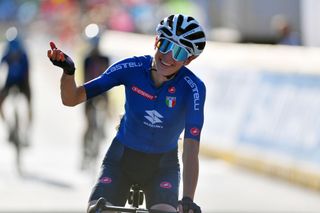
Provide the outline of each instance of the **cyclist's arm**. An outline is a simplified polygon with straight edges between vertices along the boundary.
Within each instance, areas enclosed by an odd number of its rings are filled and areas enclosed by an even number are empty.
[[[47,51],[47,55],[48,57],[54,65],[59,67],[63,69],[63,73],[60,82],[61,95],[61,99],[64,105],[69,106],[74,106],[86,100],[86,94],[85,90],[83,86],[78,87],[76,84],[74,76],[75,68],[74,63],[71,58],[64,53],[59,49],[56,46],[54,42],[50,42],[50,47],[51,49]]]
[[[184,139],[183,148],[182,160],[183,164],[183,197],[189,197],[193,200],[197,184],[199,171],[199,161],[198,157],[199,151],[199,142],[193,139],[187,138]]]
[[[194,199],[195,192],[197,185],[199,170],[199,160],[198,158],[201,132],[204,120],[204,105],[206,92],[205,86],[202,82],[198,81],[194,81],[194,83],[189,86],[195,88],[189,94],[187,104],[185,132],[184,136],[182,160],[183,164],[183,197],[188,197]]]
[[[63,73],[61,79],[60,85],[61,93],[61,99],[64,105],[69,106],[74,106],[85,101],[86,99],[86,93],[84,87],[85,86],[77,86],[75,80],[74,75],[68,75]]]
[[[61,80],[61,97],[64,104],[68,106],[73,106],[83,102],[90,98],[94,97],[103,93],[107,91],[113,87],[118,85],[125,84],[132,74],[133,73],[128,71],[133,70],[137,67],[130,67],[126,65],[134,63],[133,58],[130,58],[119,61],[111,66],[101,75],[96,78],[85,83],[79,87],[77,86],[73,75],[63,74]]]

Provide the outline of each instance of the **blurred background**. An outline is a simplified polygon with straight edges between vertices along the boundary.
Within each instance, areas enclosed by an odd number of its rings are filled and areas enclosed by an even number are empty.
[[[185,13],[195,16],[205,28],[208,40],[215,41],[250,43],[261,43],[276,44],[280,42],[283,36],[293,34],[296,40],[291,44],[300,44],[306,46],[319,46],[319,37],[317,16],[318,2],[313,0],[283,0],[279,1],[249,0],[238,1],[230,0],[158,0],[123,0],[119,1],[107,0],[45,0],[41,1],[33,0],[1,0],[0,4],[1,16],[0,15],[2,37],[9,26],[14,25],[18,26],[25,36],[40,29],[44,33],[54,36],[65,42],[77,38],[82,35],[85,26],[91,23],[96,23],[103,29],[154,35],[154,27],[164,16],[174,13]]]
[[[102,0],[0,0],[0,83],[1,87],[0,100],[1,113],[0,134],[0,212],[85,212],[87,200],[98,173],[98,168],[106,150],[115,133],[115,127],[123,110],[124,95],[122,86],[112,89],[107,95],[107,99],[91,107],[83,104],[72,108],[63,106],[60,99],[60,70],[53,66],[46,56],[50,41],[55,41],[56,45],[74,59],[76,66],[76,80],[80,84],[98,74],[86,75],[91,66],[86,62],[89,57],[98,58],[102,71],[111,64],[123,58],[135,55],[154,54],[155,28],[161,19],[171,14],[182,13],[195,17],[205,29],[208,42],[205,50],[199,58],[188,65],[207,85],[207,96],[205,108],[205,122],[202,134],[200,174],[196,200],[204,212],[221,213],[266,213],[289,212],[313,213],[320,212],[320,17],[320,1],[316,0]],[[15,82],[20,82],[20,93],[9,90]]]

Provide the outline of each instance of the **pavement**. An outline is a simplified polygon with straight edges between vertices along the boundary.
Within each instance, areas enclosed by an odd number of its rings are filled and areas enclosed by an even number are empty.
[[[30,129],[31,145],[23,153],[23,164],[24,176],[19,176],[16,171],[14,163],[14,151],[7,141],[6,131],[4,123],[0,121],[0,212],[85,212],[87,200],[98,173],[98,163],[96,170],[89,173],[80,171],[81,143],[82,132],[84,128],[83,105],[70,108],[63,106],[60,100],[60,90],[59,86],[60,74],[46,59],[46,52],[48,39],[42,38],[35,38],[38,42],[30,41],[35,46],[30,51],[32,59],[32,84],[34,115],[33,123]],[[201,157],[199,181],[195,200],[202,208],[203,212],[210,213],[320,213],[320,193],[284,181],[248,171],[216,159]],[[109,137],[103,145],[99,162],[109,144],[110,138],[115,134],[111,127],[109,131]],[[111,121],[110,127],[114,125],[115,121]]]

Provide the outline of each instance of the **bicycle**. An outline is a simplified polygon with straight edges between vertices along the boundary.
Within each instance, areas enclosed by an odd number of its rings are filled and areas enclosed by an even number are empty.
[[[128,204],[132,205],[130,206],[132,207],[124,207],[116,206],[106,205],[106,201],[102,198],[100,198],[97,202],[97,211],[94,213],[99,213],[102,211],[111,211],[120,212],[139,213],[146,213],[150,212],[148,210],[143,208],[139,208],[139,206],[143,204],[144,198],[144,194],[139,185],[137,184],[135,184],[131,187],[130,192],[128,199]]]
[[[85,131],[83,141],[83,148],[81,168],[83,170],[94,170],[98,158],[100,153],[100,145],[103,140],[106,136],[105,131],[105,120],[107,116],[106,107],[107,107],[106,103],[103,98],[98,97],[93,100],[88,101],[86,104],[86,113],[87,121],[88,125]]]
[[[8,141],[13,145],[15,152],[15,162],[17,171],[19,175],[23,175],[22,166],[22,149],[28,146],[27,135],[27,127],[24,119],[27,119],[22,116],[27,114],[26,109],[27,111],[26,104],[27,104],[25,98],[16,86],[10,89],[7,97],[5,106],[3,106],[6,110],[6,117],[5,119],[8,130],[9,135],[8,136]]]

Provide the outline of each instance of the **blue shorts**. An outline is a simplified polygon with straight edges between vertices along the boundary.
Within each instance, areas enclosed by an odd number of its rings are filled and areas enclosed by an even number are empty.
[[[156,204],[163,203],[168,204],[176,208],[178,204],[178,198],[180,178],[180,169],[177,149],[166,153],[156,154],[152,154],[136,151],[126,147],[115,139],[114,139],[103,161],[101,169],[101,173],[97,182],[92,191],[89,201],[96,200],[101,197],[103,197],[113,205],[120,206],[124,206],[129,195],[130,187],[134,184],[139,184],[144,192],[146,200],[146,207],[149,208]]]

